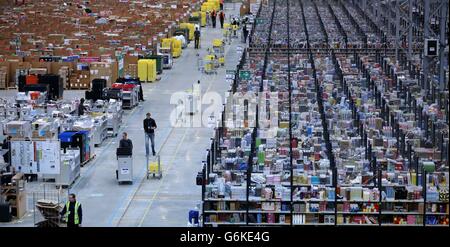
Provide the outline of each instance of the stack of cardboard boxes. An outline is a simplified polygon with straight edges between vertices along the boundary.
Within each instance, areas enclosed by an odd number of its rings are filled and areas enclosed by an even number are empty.
[[[0,69],[0,89],[6,89],[7,85],[8,77],[8,68],[5,66],[1,66]]]
[[[70,85],[70,89],[90,89],[91,83],[90,76],[90,72],[86,70],[81,70],[83,71],[77,71],[70,76],[70,82],[69,80]]]
[[[107,82],[107,86],[109,87],[116,81],[118,73],[117,70],[117,62],[113,61],[115,62],[96,62],[90,63],[90,80],[97,79],[105,79]]]
[[[58,71],[58,75],[62,78],[63,84],[64,89],[66,89],[68,84],[70,71],[68,66],[62,66]]]

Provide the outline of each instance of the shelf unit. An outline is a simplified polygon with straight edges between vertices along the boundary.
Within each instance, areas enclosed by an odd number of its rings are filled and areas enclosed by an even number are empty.
[[[261,128],[257,125],[252,131],[252,142],[246,170],[229,169],[230,173],[245,173],[246,187],[245,213],[246,225],[275,226],[329,225],[338,226],[445,226],[427,223],[427,217],[448,217],[448,201],[427,201],[427,191],[426,174],[421,163],[425,160],[421,155],[423,150],[415,143],[425,141],[433,136],[427,129],[436,123],[427,116],[422,116],[423,108],[413,101],[411,96],[416,85],[406,83],[405,77],[398,72],[406,69],[396,67],[393,58],[397,55],[391,47],[367,48],[367,38],[360,23],[365,16],[365,12],[346,2],[341,2],[337,5],[329,3],[324,7],[320,3],[295,1],[274,1],[265,7],[265,18],[270,21],[265,27],[268,37],[264,44],[255,45],[240,63],[238,69],[251,67],[244,60],[259,60],[263,66],[251,71],[258,78],[251,83],[240,78],[233,82],[233,93],[238,87],[253,91],[250,84],[259,83],[259,92],[276,90],[289,93],[281,101],[282,106],[279,124],[280,129],[287,129],[284,135],[272,137],[274,144],[261,143],[261,132]],[[323,96],[325,92],[329,98],[335,97],[326,89],[332,83],[339,97],[345,97],[341,106],[348,116],[341,120],[339,129],[347,131],[335,136],[326,111],[327,99]],[[344,37],[352,30],[342,26],[340,22],[350,24],[360,32],[358,37],[363,41],[366,48],[355,48],[346,49],[331,47],[333,24]],[[298,113],[296,109],[301,97],[313,99],[307,110],[311,115],[317,114],[319,126],[313,126],[312,133],[305,134],[306,129],[298,126]],[[291,48],[291,24],[301,25],[307,41],[306,48]],[[371,199],[341,199],[341,188],[361,187],[361,194],[356,198],[365,198],[367,191],[378,192],[378,196]],[[425,136],[409,138],[399,125],[411,120],[417,121]],[[326,38],[326,47],[316,44],[311,31],[311,17],[316,17],[320,22],[321,35]],[[407,183],[391,180],[386,181],[387,173],[403,172],[409,176]],[[375,32],[380,29],[366,17],[367,25],[371,25],[368,31],[377,34],[377,39],[386,41],[384,36]],[[411,198],[401,194],[415,186],[422,186],[422,190]],[[301,147],[301,144],[317,137],[318,150],[307,151],[314,146]],[[287,3],[287,25],[283,25],[280,5]],[[254,220],[249,217],[265,217],[276,214],[274,223],[264,222],[265,218]],[[277,210],[262,210],[263,205],[285,205]],[[206,210],[206,214],[221,213],[237,213],[230,210]],[[320,160],[329,160],[329,168],[317,169]],[[290,197],[275,195],[278,188],[289,191]],[[329,65],[334,66],[335,71],[330,80],[326,78]],[[349,143],[356,147],[346,157],[345,146]],[[288,39],[287,48],[276,44],[278,39]],[[275,160],[290,161],[274,170]],[[267,175],[280,175],[280,179],[270,183]],[[326,182],[317,182],[318,173],[325,174]],[[400,167],[392,166],[390,159],[401,162]],[[307,155],[307,160],[297,157],[297,151]],[[344,206],[358,208],[354,211],[340,210]],[[354,17],[348,13],[356,8],[359,18]],[[432,204],[447,204],[446,211]],[[361,104],[369,102],[373,108],[364,109]],[[305,163],[311,164],[312,170],[301,168]],[[267,199],[260,190],[266,190],[271,195]],[[271,39],[272,29],[277,30],[277,36]],[[397,196],[391,197],[391,190],[398,190]],[[361,167],[350,173],[348,167]],[[291,84],[302,81],[298,89]],[[341,223],[339,219],[348,217],[347,223]],[[361,102],[362,92],[366,93],[367,98]],[[291,217],[284,222],[278,216]],[[300,13],[292,11],[292,7],[301,9]],[[283,28],[287,28],[287,38],[284,32],[278,32]],[[359,176],[360,181],[355,184],[352,180]],[[298,19],[293,18],[290,13],[296,13]],[[262,28],[255,23],[255,31]],[[352,134],[349,139],[339,137]],[[345,13],[338,18],[334,13]],[[263,182],[255,182],[259,176]],[[310,47],[318,48],[316,53]],[[397,109],[404,112],[397,115]],[[311,117],[310,123],[314,123],[315,119]],[[315,213],[317,207],[322,208]],[[305,77],[295,77],[300,74]]]

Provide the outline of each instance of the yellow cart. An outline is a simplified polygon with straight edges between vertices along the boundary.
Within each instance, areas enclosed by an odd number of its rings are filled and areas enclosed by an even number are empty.
[[[219,39],[214,39],[213,42],[213,49],[214,53],[216,56],[218,60],[218,64],[222,66],[226,65],[225,64],[224,49],[224,44],[223,40]]]

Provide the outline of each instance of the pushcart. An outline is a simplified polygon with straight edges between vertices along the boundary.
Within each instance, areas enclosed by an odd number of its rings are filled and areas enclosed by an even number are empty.
[[[218,39],[214,39],[213,42],[213,51],[216,56],[218,60],[218,64],[219,64],[222,66],[226,65],[225,64],[224,48],[224,44],[223,40]]]
[[[238,36],[238,32],[239,26],[237,25],[231,25],[232,32],[232,36],[233,38],[237,38]]]
[[[146,157],[147,165],[147,179],[149,179],[151,177],[161,179],[162,177],[162,173],[160,159],[160,155],[158,154],[154,159],[150,160],[149,156]]]
[[[60,213],[63,207],[57,202],[49,200],[41,199],[43,200],[38,200],[35,205],[37,210],[40,212],[44,219],[44,220],[41,221],[35,224],[35,226],[40,227],[62,227],[64,226]]]
[[[232,38],[232,34],[231,25],[229,23],[225,23],[224,25],[223,32],[223,39],[225,43],[231,44]]]
[[[217,72],[216,68],[218,67],[218,63],[217,63],[215,55],[207,55],[204,57],[203,68],[203,72],[207,74],[217,74]]]

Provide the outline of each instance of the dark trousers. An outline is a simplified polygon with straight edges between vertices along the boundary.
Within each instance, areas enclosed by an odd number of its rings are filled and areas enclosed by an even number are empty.
[[[221,28],[223,29],[224,21],[224,19],[220,19]]]
[[[145,133],[145,144],[146,152],[146,156],[149,156],[149,141],[151,142],[152,154],[154,155],[156,154],[154,146],[155,146],[154,144],[155,138],[154,140],[155,136],[155,134],[154,132],[152,133]]]
[[[248,32],[244,32],[243,34],[244,38],[243,36],[244,40],[243,41],[245,44],[248,36]]]
[[[3,158],[5,163],[9,164],[10,162],[9,155],[10,157],[9,152],[10,151],[6,152],[7,153],[3,154]]]
[[[212,23],[214,29],[216,26],[216,18],[212,18]]]
[[[195,49],[199,49],[199,39],[197,38],[195,38]]]
[[[224,4],[220,3],[220,10],[223,10],[223,5]]]
[[[143,90],[140,80],[139,83],[140,88],[139,93],[139,101],[143,101],[144,99],[143,94]]]

